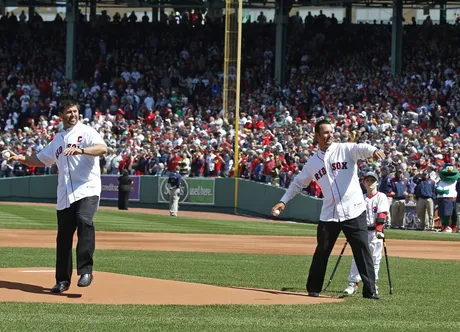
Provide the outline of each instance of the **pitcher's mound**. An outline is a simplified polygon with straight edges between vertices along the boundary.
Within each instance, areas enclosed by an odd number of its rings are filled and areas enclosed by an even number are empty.
[[[94,271],[94,280],[91,286],[86,288],[77,287],[78,276],[74,270],[73,283],[67,292],[56,295],[49,292],[54,283],[54,269],[44,268],[20,268],[18,269],[0,269],[0,301],[17,302],[45,302],[107,304],[135,304],[158,305],[201,305],[234,304],[315,304],[337,302],[343,301],[341,299],[326,297],[312,298],[303,293],[284,292],[280,291],[237,287],[223,287],[201,284],[148,278]]]

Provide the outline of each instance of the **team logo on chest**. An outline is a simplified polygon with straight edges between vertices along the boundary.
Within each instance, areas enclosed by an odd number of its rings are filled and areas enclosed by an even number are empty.
[[[334,162],[330,164],[332,170],[334,174],[335,176],[338,170],[348,169],[348,165],[347,167],[348,162]],[[317,181],[323,177],[327,173],[325,167],[323,167],[317,172],[316,172],[314,176]]]
[[[331,163],[331,167],[333,171],[338,170],[344,169],[348,169],[347,164],[349,162],[333,162],[335,163]]]
[[[78,148],[76,147],[81,148],[81,145],[83,137],[82,136],[78,136],[77,140],[77,144],[68,143],[66,146],[66,148],[71,148],[69,147]],[[57,147],[55,154],[57,160],[58,159],[60,155],[61,155],[63,151],[63,147],[61,146],[60,145],[58,149]]]

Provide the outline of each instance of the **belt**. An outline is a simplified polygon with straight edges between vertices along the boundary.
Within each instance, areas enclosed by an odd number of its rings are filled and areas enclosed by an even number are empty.
[[[405,198],[401,198],[395,197],[392,199],[397,200],[405,200]]]
[[[420,198],[425,199],[432,199],[432,197],[425,197],[421,196]]]
[[[369,226],[367,227],[368,231],[375,231],[375,226]]]

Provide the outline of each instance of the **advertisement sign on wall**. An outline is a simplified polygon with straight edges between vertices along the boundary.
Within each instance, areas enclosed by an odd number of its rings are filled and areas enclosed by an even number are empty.
[[[101,200],[118,200],[118,175],[101,175],[102,188],[101,195]],[[130,194],[129,201],[140,201],[140,184],[141,178],[138,176],[129,176],[133,181],[133,189]]]
[[[208,205],[214,205],[215,193],[215,179],[203,178],[184,178],[181,184],[180,197],[179,202],[183,204]],[[159,203],[164,203],[169,202],[169,190],[167,185],[168,179],[163,177],[159,179],[158,198]]]

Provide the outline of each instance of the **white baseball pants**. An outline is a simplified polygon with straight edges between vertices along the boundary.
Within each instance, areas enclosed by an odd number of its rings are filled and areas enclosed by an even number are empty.
[[[378,276],[380,264],[382,258],[383,240],[379,239],[375,236],[375,231],[368,231],[368,239],[369,247],[373,260],[375,273],[376,281],[378,280]],[[360,276],[354,258],[352,261],[350,272],[348,277],[348,281],[351,282],[357,283],[361,281],[361,276]]]

